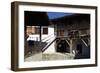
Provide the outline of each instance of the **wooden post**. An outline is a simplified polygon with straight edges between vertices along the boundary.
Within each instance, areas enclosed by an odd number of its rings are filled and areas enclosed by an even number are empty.
[[[40,44],[42,40],[41,41],[42,36],[41,31],[41,25],[40,28]]]
[[[73,45],[73,39],[70,39],[70,53],[72,53]]]

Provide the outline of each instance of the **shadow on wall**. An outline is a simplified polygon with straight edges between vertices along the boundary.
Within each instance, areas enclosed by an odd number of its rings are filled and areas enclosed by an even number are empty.
[[[43,47],[44,47],[48,44],[45,42],[41,42],[41,43],[38,41],[28,40],[30,41],[25,42],[28,44],[26,45],[25,46],[25,56],[27,57],[38,53],[42,52]]]

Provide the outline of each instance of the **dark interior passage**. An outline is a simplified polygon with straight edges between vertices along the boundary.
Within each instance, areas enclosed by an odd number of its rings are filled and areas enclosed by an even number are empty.
[[[78,54],[82,54],[82,44],[78,44],[77,47]]]
[[[70,51],[69,46],[65,40],[61,40],[58,44],[57,42],[57,46],[56,51],[58,52],[65,53],[69,53]]]

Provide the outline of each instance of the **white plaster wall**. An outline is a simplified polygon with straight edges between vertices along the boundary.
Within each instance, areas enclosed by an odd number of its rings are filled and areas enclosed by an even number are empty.
[[[48,26],[44,26],[47,27],[48,27],[48,34],[46,35],[47,34],[42,34],[41,36],[43,41],[44,41],[52,37],[54,37],[54,26],[52,25]],[[40,35],[39,34],[35,34],[33,35],[29,35],[28,39],[26,40],[28,40],[40,41]],[[42,30],[41,31],[42,33]]]
[[[52,41],[53,41],[55,37],[54,34],[54,30],[53,25],[51,26],[49,26],[48,31],[48,35],[51,35],[49,36],[48,37],[52,36],[50,37],[53,37],[49,40]],[[53,43],[48,47],[49,48],[45,50],[44,53],[54,53],[55,51],[55,42]]]
[[[39,35],[29,35],[28,39],[26,40],[32,40],[37,41],[41,40],[39,38]]]
[[[41,35],[42,37],[42,42],[45,42],[45,40],[47,43],[49,43],[53,41],[55,37],[54,34],[54,25],[49,25],[51,26],[45,26],[48,27],[48,34],[46,35],[47,34],[43,34]],[[35,34],[37,35],[29,35],[29,38],[27,40],[41,41],[40,40],[40,35],[39,34]],[[54,53],[55,51],[55,47],[53,42],[48,48],[47,51],[46,49],[44,53]],[[47,42],[46,40],[50,40],[48,41]]]

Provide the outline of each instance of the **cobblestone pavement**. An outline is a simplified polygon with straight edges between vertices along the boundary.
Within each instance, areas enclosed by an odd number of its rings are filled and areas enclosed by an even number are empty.
[[[69,53],[40,53],[36,54],[26,58],[25,59],[26,62],[35,61],[44,61],[57,60],[69,60],[74,59],[74,55]]]

